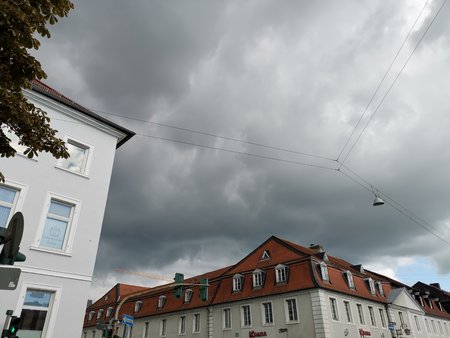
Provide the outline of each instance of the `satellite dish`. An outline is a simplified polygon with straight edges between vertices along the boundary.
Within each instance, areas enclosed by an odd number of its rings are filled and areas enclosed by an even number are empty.
[[[2,252],[2,256],[9,258],[15,257],[19,250],[20,243],[22,238],[24,225],[24,220],[22,212],[16,212],[11,219],[6,230],[5,237],[0,241],[4,244]]]

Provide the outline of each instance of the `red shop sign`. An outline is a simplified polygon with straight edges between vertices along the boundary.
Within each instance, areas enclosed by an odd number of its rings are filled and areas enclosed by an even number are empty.
[[[267,333],[265,331],[259,332],[251,331],[249,332],[249,336],[250,338],[259,337],[263,337],[267,336]]]
[[[371,336],[371,332],[367,331],[362,330],[364,329],[359,329],[359,333],[361,337],[370,336]]]

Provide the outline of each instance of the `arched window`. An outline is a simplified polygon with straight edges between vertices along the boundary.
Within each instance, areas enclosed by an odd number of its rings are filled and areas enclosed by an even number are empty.
[[[277,265],[275,269],[276,277],[276,283],[281,283],[286,282],[288,281],[289,273],[289,269],[286,265],[280,264],[278,265]]]
[[[257,269],[253,272],[252,277],[253,275],[253,287],[262,287],[264,283],[264,271],[260,270],[261,269]]]
[[[321,262],[320,265],[321,276],[323,281],[329,281],[329,277],[327,264],[323,262]]]
[[[166,301],[166,296],[162,295],[161,295],[158,300],[158,308],[162,308],[164,305]]]
[[[191,301],[193,293],[193,290],[192,289],[188,289],[185,291],[184,298],[184,303],[189,303]]]
[[[136,301],[135,303],[134,312],[136,313],[140,311],[142,307],[143,303],[142,301]]]
[[[243,276],[241,274],[237,274],[233,276],[233,292],[240,291],[242,290],[243,286]]]

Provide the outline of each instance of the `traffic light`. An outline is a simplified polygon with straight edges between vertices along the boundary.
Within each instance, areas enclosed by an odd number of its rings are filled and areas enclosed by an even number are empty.
[[[208,288],[209,284],[208,283],[208,279],[206,278],[202,278],[200,281],[200,298],[204,301],[208,300]]]
[[[19,246],[22,238],[24,225],[24,221],[23,216],[21,212],[16,212],[11,219],[9,223],[7,228],[0,227],[0,245],[4,244],[3,248],[0,254],[0,264],[14,265],[15,262],[21,262],[26,260],[26,256],[19,252]]]
[[[2,335],[2,337],[9,338],[18,338],[17,333],[19,329],[19,324],[20,326],[21,321],[20,317],[12,316],[10,322],[8,329]]]
[[[175,284],[174,291],[175,297],[180,298],[182,294],[183,290],[184,275],[180,273],[175,273],[175,279],[174,277]]]

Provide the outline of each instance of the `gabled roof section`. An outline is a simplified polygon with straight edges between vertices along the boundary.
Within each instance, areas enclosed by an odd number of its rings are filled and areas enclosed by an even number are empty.
[[[397,288],[392,290],[389,295],[387,302],[398,306],[403,307],[414,310],[423,314],[424,314],[424,310],[422,308],[406,289],[407,288],[401,287],[403,288]]]
[[[237,273],[249,272],[259,268],[261,269],[270,266],[275,266],[280,263],[285,263],[305,258],[307,255],[290,246],[288,242],[273,236],[272,236],[253,251],[230,269],[227,273],[233,275]],[[265,252],[270,252],[270,259],[261,260]]]
[[[135,133],[119,125],[100,116],[89,109],[86,108],[69,98],[65,96],[49,86],[38,80],[31,80],[32,90],[63,104],[84,114],[119,131],[126,135],[123,139],[118,142],[116,148],[118,148],[126,142],[135,135]]]

